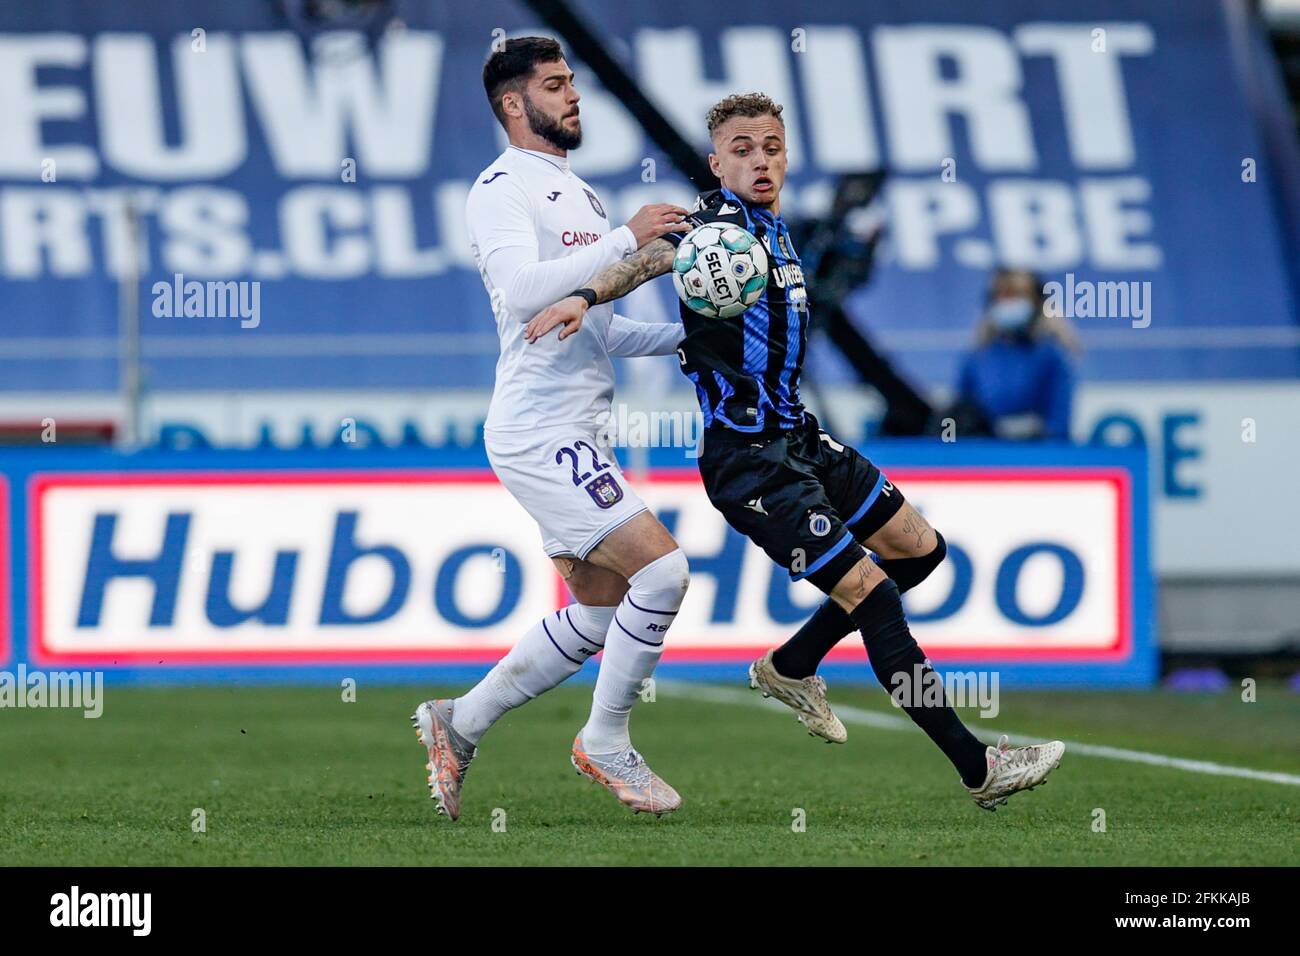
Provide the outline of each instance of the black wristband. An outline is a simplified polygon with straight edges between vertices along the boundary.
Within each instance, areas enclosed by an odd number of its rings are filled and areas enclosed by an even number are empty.
[[[571,292],[569,296],[577,296],[583,298],[586,302],[589,308],[597,304],[597,294],[591,288],[583,287]]]

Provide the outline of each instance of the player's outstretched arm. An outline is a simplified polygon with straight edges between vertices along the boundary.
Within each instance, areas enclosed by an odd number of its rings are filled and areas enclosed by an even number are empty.
[[[643,322],[615,313],[612,318],[607,329],[606,346],[610,355],[625,357],[657,356],[675,353],[686,333],[680,321],[660,322]]]
[[[668,239],[659,238],[653,240],[622,260],[609,266],[588,283],[587,287],[595,293],[594,304],[609,302],[622,297],[645,282],[670,271],[676,248]],[[528,323],[524,333],[528,342],[534,342],[557,326],[562,326],[558,337],[561,341],[578,330],[589,306],[587,299],[574,295],[565,298],[543,310]]]

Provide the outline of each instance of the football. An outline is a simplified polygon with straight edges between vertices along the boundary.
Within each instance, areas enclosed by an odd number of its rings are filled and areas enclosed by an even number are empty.
[[[763,295],[768,279],[768,259],[762,244],[749,232],[738,226],[727,224],[705,224],[695,228],[682,239],[673,262],[672,275],[677,294],[689,309],[708,318],[728,318],[741,314]]]

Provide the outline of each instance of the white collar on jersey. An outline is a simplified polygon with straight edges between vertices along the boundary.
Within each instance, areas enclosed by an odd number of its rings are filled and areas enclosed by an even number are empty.
[[[550,164],[563,172],[568,172],[570,167],[567,157],[562,157],[552,154],[539,151],[522,148],[511,144],[509,148],[524,154],[538,158]]]

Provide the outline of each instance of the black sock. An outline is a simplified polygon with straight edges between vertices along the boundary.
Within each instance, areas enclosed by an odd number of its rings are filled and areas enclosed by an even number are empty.
[[[793,636],[773,653],[773,664],[778,673],[788,678],[799,679],[813,675],[822,660],[837,643],[856,628],[848,613],[829,597]],[[923,581],[943,559],[947,551],[943,536],[936,531],[937,545],[928,555],[911,558],[876,559],[876,563],[896,583],[900,595]]]
[[[886,580],[875,587],[849,616],[862,634],[874,672],[881,685],[898,701],[911,720],[923,730],[950,760],[967,786],[976,787],[983,783],[987,774],[985,747],[964,725],[949,704],[939,683],[937,701],[925,702],[921,695],[926,688],[935,689],[939,677],[929,666],[924,654],[911,635],[904,617],[897,587],[892,580]]]
[[[773,653],[773,665],[778,673],[785,677],[799,679],[812,676],[822,660],[839,641],[854,630],[854,625],[848,614],[832,599],[828,598],[814,613],[810,619],[783,645]]]
[[[876,558],[876,563],[896,584],[900,593],[905,593],[926,579],[929,575],[944,559],[947,553],[946,542],[941,533],[936,531],[936,545],[928,554],[916,557],[900,558]]]

